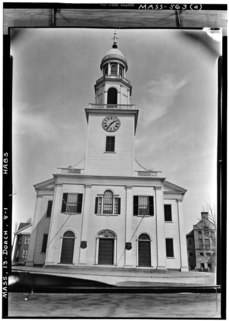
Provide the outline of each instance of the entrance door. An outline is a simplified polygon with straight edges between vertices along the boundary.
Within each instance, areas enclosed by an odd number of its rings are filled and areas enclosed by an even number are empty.
[[[60,263],[67,264],[72,264],[73,262],[73,258],[74,246],[75,236],[73,232],[69,231],[65,233],[64,232],[63,238],[61,256]]]
[[[139,236],[138,243],[138,265],[142,267],[150,267],[151,265],[151,260],[150,239],[148,235],[146,234],[142,234]]]
[[[114,263],[114,239],[106,239],[100,238],[99,241],[99,249],[98,260],[98,264],[111,265],[115,264]]]

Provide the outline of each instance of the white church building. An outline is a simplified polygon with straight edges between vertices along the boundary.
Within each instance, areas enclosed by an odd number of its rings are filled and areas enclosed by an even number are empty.
[[[182,271],[188,271],[186,240],[184,225],[183,198],[186,190],[169,182],[156,171],[147,170],[135,161],[134,143],[139,111],[131,102],[132,85],[126,77],[128,66],[126,58],[118,48],[116,35],[115,33],[113,45],[103,58],[100,67],[103,75],[95,82],[95,102],[85,109],[85,119],[88,128],[85,160],[77,166],[64,168],[50,179],[34,185],[36,192],[36,202],[27,261],[27,265],[62,266],[116,267],[121,268],[176,269]]]

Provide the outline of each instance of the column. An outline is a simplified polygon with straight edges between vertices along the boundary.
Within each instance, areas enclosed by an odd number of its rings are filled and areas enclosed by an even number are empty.
[[[105,104],[106,106],[107,102],[107,86],[104,85],[103,92],[103,104]]]
[[[85,265],[87,262],[87,249],[88,243],[86,243],[85,242],[89,241],[87,240],[88,228],[88,224],[90,209],[91,206],[90,201],[91,189],[91,185],[86,185],[85,188],[85,193],[83,207],[83,211],[82,216],[83,214],[82,221],[80,245],[79,261],[79,265]],[[85,245],[85,244],[86,244],[86,248]]]
[[[27,259],[26,265],[31,266],[33,266],[34,262],[35,249],[37,234],[40,217],[41,212],[42,200],[42,196],[37,194],[35,208],[34,216],[33,220],[31,236],[30,237],[30,241]]]
[[[125,242],[131,242],[132,244],[132,249],[127,250],[126,248],[125,251],[125,267],[129,267],[133,266],[133,243],[134,241],[132,237],[132,230],[133,210],[133,199],[132,186],[126,186],[126,206],[125,225]],[[124,247],[125,249],[125,244]]]
[[[180,257],[181,267],[181,271],[185,272],[189,271],[188,264],[187,252],[186,239],[185,231],[184,226],[184,219],[183,204],[181,200],[177,200],[177,204],[178,220],[179,235],[180,249]]]
[[[156,229],[157,237],[156,235],[157,241],[157,269],[166,269],[166,247],[165,242],[164,221],[164,201],[163,192],[161,187],[155,187],[155,196],[156,194],[155,201],[155,211],[156,225]]]
[[[61,247],[59,246],[60,242],[56,242],[60,237],[59,233],[57,233],[58,229],[59,217],[57,216],[61,215],[65,215],[60,213],[62,204],[63,195],[62,188],[62,184],[56,184],[55,187],[53,203],[51,215],[50,225],[48,239],[47,244],[46,257],[45,264],[48,265],[52,265],[60,262],[60,257]]]

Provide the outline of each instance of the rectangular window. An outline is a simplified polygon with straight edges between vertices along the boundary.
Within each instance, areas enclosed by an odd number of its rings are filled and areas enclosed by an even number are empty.
[[[114,152],[115,150],[115,136],[107,136],[106,139],[106,152]]]
[[[173,239],[171,238],[166,238],[166,255],[168,258],[173,257],[174,257],[173,241]]]
[[[210,240],[209,239],[205,239],[204,242],[205,248],[210,248]]]
[[[203,248],[203,240],[201,239],[199,239],[199,248]]]
[[[204,256],[204,253],[202,252],[200,252],[200,256]]]
[[[46,252],[47,245],[48,235],[49,234],[44,234],[43,237],[42,248],[41,252],[44,253]]]
[[[62,203],[62,207],[61,212],[64,213],[81,213],[82,207],[82,200],[83,194],[79,193],[64,193],[63,196]]]
[[[22,254],[22,258],[27,258],[28,252],[28,250],[27,249],[23,249]]]
[[[121,212],[121,198],[117,197],[112,197],[112,200],[109,200],[103,197],[96,197],[95,202],[95,214],[120,214]]]
[[[51,200],[48,201],[47,212],[46,217],[51,217],[52,205],[53,201]]]
[[[29,244],[30,237],[29,236],[25,236],[24,240],[24,244]]]
[[[172,208],[171,204],[165,204],[164,207],[164,213],[165,221],[167,222],[171,222],[172,220]]]
[[[134,215],[139,216],[149,215],[153,216],[154,214],[154,203],[153,196],[137,196],[135,195],[133,199],[133,203]]]

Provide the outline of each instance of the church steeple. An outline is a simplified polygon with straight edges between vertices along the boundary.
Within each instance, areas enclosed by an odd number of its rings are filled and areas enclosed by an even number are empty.
[[[129,105],[132,87],[130,81],[126,79],[126,73],[128,69],[128,65],[127,60],[123,54],[118,47],[117,40],[117,31],[114,32],[113,43],[112,47],[105,55],[101,61],[100,68],[103,74],[96,82],[95,87],[95,95],[96,93],[95,102],[96,104],[100,104],[107,105],[107,108],[112,105],[113,109],[119,105]]]

